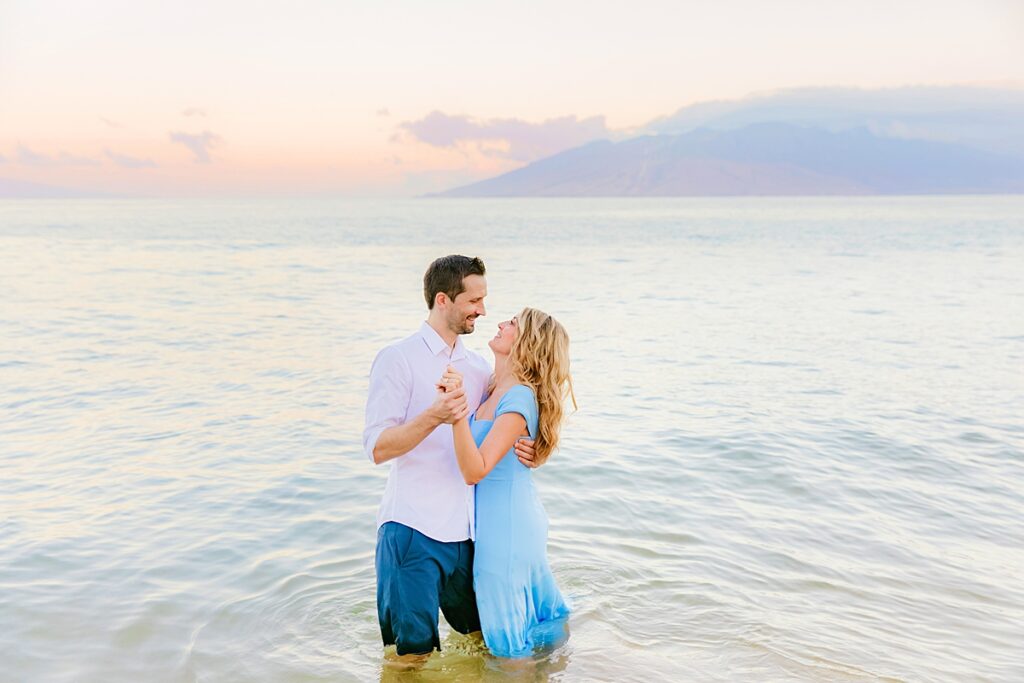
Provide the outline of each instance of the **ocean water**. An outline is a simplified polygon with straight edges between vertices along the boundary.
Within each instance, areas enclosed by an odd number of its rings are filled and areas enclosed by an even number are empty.
[[[1024,197],[919,198],[300,201],[1,201],[0,225],[0,681],[484,681],[1021,681],[1024,669]],[[444,650],[416,673],[386,667],[376,625],[373,560],[376,510],[387,472],[361,453],[362,410],[369,364],[379,347],[414,330],[424,316],[421,275],[431,258],[453,251],[482,256],[489,267],[488,313],[466,344],[484,353],[494,325],[528,304],[554,313],[569,329],[579,409],[565,425],[562,450],[534,475],[551,523],[549,554],[556,578],[574,605],[568,641],[514,665],[489,657],[477,640],[442,630]]]

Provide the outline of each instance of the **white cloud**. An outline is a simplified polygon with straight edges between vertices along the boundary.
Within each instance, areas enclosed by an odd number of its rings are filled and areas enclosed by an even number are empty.
[[[75,155],[62,151],[56,156],[50,156],[33,150],[20,143],[17,147],[17,160],[21,165],[43,167],[66,166],[95,166],[100,165],[99,161],[94,159]]]
[[[124,168],[150,168],[158,166],[154,161],[147,159],[137,158],[116,153],[106,148],[105,153],[107,158],[117,165]]]
[[[172,131],[169,136],[171,141],[186,146],[195,156],[194,161],[198,163],[209,164],[211,160],[209,153],[212,148],[221,144],[222,140],[219,136],[207,130],[205,130],[198,134],[191,134],[179,131]]]
[[[466,116],[453,116],[435,110],[420,120],[403,123],[399,126],[416,140],[436,147],[455,148],[462,144],[473,144],[486,155],[524,162],[533,161],[611,134],[602,115],[579,120],[576,116],[567,116],[534,123],[515,118],[479,120]]]
[[[816,127],[834,131],[864,128],[887,137],[954,142],[1001,154],[1009,153],[1024,157],[1024,88],[1004,88],[973,86],[918,86],[912,87],[864,89],[832,87],[814,87],[783,90],[753,95],[741,99],[700,103],[682,108],[673,114],[650,122],[644,132],[678,134],[704,127],[721,130],[740,128],[754,123],[777,122]]]

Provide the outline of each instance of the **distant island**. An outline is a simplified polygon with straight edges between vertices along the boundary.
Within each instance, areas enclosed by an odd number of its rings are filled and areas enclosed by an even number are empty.
[[[700,128],[679,134],[664,133],[645,135],[617,142],[597,141],[550,156],[499,176],[432,195],[440,197],[758,196],[785,195],[851,195],[1024,193],[1024,158],[949,142],[881,136],[864,127],[836,130],[782,122],[761,122],[728,129]]]
[[[90,193],[31,182],[10,179],[0,178],[0,198],[73,198],[95,196]]]

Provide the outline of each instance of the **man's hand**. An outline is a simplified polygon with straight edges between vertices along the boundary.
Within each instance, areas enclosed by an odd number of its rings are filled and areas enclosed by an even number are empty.
[[[517,457],[522,464],[530,468],[535,468],[540,465],[536,461],[536,456],[533,439],[524,438],[516,441],[514,446]]]
[[[469,407],[465,397],[464,388],[460,387],[448,392],[439,389],[434,402],[429,410],[431,415],[441,423],[452,424],[469,415]]]

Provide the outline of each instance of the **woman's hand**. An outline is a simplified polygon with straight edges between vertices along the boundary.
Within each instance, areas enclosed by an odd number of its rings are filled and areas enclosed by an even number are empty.
[[[457,404],[452,405],[452,411],[445,422],[453,425],[466,419],[470,412],[463,388],[463,375],[456,370],[453,366],[449,365],[436,386],[438,393],[438,400],[448,406],[446,399],[456,393],[461,398]]]
[[[456,370],[453,366],[449,365],[436,386],[442,391],[449,392],[462,388],[463,384],[463,375]]]

